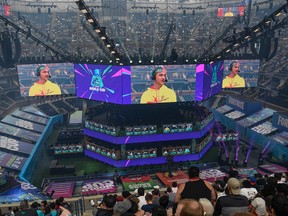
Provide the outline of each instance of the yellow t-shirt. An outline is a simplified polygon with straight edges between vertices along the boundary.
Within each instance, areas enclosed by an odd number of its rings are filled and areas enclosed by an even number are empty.
[[[164,85],[158,90],[150,87],[142,94],[140,102],[141,104],[150,103],[164,103],[173,102],[177,102],[177,100],[175,92]]]
[[[232,78],[233,77],[226,76],[225,80],[224,78],[222,84],[222,88],[238,88],[245,87],[245,82],[244,78],[241,77],[237,74],[236,76]]]
[[[47,80],[44,84],[34,83],[33,86],[30,87],[29,92],[29,96],[40,96],[53,95],[57,95],[61,94],[61,90],[59,86],[57,84],[50,82],[52,81]]]

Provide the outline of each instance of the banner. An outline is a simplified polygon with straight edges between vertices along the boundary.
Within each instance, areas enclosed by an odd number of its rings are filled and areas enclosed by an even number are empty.
[[[272,137],[273,140],[283,145],[287,145],[288,141],[288,132],[282,132],[273,136]]]
[[[122,182],[123,184],[124,190],[133,191],[138,188],[142,187],[145,189],[152,189],[156,186],[158,186],[154,180],[153,181],[149,175],[144,175],[146,176],[130,177],[121,177]]]
[[[200,178],[207,181],[212,182],[213,182],[219,178],[223,178],[223,177],[227,176],[227,174],[220,171],[221,170],[213,169],[206,169],[208,170],[204,170],[200,171]]]
[[[48,123],[49,119],[47,118],[36,115],[18,110],[14,111],[11,115],[15,117],[22,118],[22,119],[31,121],[35,123],[46,125]]]
[[[288,172],[288,169],[284,167],[274,164],[271,164],[267,165],[262,165],[259,167],[269,172],[276,173],[281,173]]]
[[[164,184],[168,187],[170,186],[171,187],[173,182],[177,182],[177,185],[179,185],[188,181],[189,181],[189,178],[187,174],[183,171],[175,171],[177,172],[172,172],[172,177],[171,175],[170,177],[168,172],[156,173],[156,175],[161,181]]]
[[[0,151],[0,166],[7,168],[14,169],[14,170],[18,170],[20,171],[23,167],[27,159],[26,157],[22,157],[18,156],[3,152]]]
[[[3,136],[0,135],[0,149],[6,149],[12,151],[23,153],[29,155],[30,155],[34,147],[34,146],[35,145],[31,144],[18,140],[14,139],[9,137]]]
[[[9,116],[7,116],[1,120],[1,122],[12,125],[25,129],[31,130],[40,133],[42,133],[43,129],[44,131],[45,126],[25,120],[8,115]]]
[[[116,190],[115,186],[113,181],[111,180],[105,179],[107,180],[88,180],[83,182],[82,191],[82,195],[90,195],[99,194],[110,193],[114,193]]]
[[[278,128],[284,131],[288,132],[288,116],[282,113],[274,113],[272,120],[272,124],[273,126]]]
[[[242,169],[237,169],[238,173],[241,178],[253,177],[255,175],[253,174],[259,173],[264,176],[266,173],[256,168],[244,168]]]
[[[72,181],[73,182],[53,182],[49,184],[45,191],[45,193],[47,193],[51,194],[52,191],[55,191],[54,195],[53,193],[53,198],[58,199],[56,198],[62,197],[66,198],[70,198],[74,195],[73,194],[75,188],[76,182]]]
[[[23,129],[12,126],[6,124],[0,123],[0,134],[8,135],[16,137],[20,139],[33,141],[36,142],[37,142],[41,134],[30,131]]]

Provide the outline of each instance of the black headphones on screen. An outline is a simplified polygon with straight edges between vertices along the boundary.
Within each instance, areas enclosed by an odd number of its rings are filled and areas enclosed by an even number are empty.
[[[229,67],[229,71],[231,71],[234,65],[239,64],[239,61],[232,61]],[[240,73],[240,68],[239,71]]]
[[[160,72],[164,69],[164,66],[159,66],[155,68],[154,68],[151,73],[151,79],[154,80],[156,79],[156,74]],[[165,82],[168,82],[167,73],[165,77]]]
[[[41,70],[46,69],[44,68],[49,67],[45,64],[40,64],[35,70],[37,76],[41,76],[40,75]],[[49,70],[49,78],[51,78],[51,75]]]

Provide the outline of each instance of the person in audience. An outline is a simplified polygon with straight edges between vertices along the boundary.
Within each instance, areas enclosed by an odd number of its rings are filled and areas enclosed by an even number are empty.
[[[177,194],[173,192],[171,187],[167,187],[166,195],[167,194],[169,198],[169,201],[174,202],[176,195]]]
[[[41,205],[37,202],[33,202],[31,205],[31,209],[35,209],[38,215],[39,216],[44,216],[44,213],[41,209]]]
[[[267,184],[266,184],[261,192],[264,197],[265,198],[269,196],[274,196],[276,193],[276,189],[277,181],[275,177],[268,177],[266,181],[267,181]]]
[[[275,195],[271,200],[271,205],[269,209],[269,214],[272,216],[284,216],[288,215],[288,198],[282,195]]]
[[[251,178],[249,179],[251,187],[257,189],[255,190],[260,191],[259,186],[258,186],[256,177],[252,176],[253,177],[249,177]]]
[[[152,210],[155,205],[153,202],[153,198],[152,194],[149,193],[145,195],[146,204],[141,207],[143,208],[141,208],[144,212],[145,216],[147,213],[152,213]]]
[[[176,181],[172,182],[172,187],[171,188],[174,194],[175,193],[176,194],[178,189],[178,185]]]
[[[55,95],[59,95],[61,94],[61,90],[57,83],[52,83],[49,79],[51,76],[49,69],[49,67],[45,64],[41,64],[35,69],[36,75],[39,77],[37,82],[36,82],[30,87],[29,92],[29,96],[40,96]]]
[[[160,191],[158,188],[155,188],[152,190],[153,202],[155,205],[159,205]]]
[[[259,189],[258,192],[262,191],[265,185],[266,185],[266,181],[265,178],[263,178],[262,174],[259,173],[255,174],[256,182],[256,183]]]
[[[240,62],[238,61],[232,61],[232,62],[229,67],[229,69],[230,73],[224,78],[222,84],[222,88],[234,88],[245,87],[245,79],[239,76],[238,74],[240,71]]]
[[[172,215],[173,209],[172,209],[174,202],[169,201],[169,196],[166,194],[162,195],[159,199],[159,205],[166,209],[168,215]]]
[[[249,180],[244,180],[242,183],[243,187],[240,190],[240,194],[246,196],[250,202],[253,200],[258,192],[255,188],[251,187],[251,184]]]
[[[278,195],[282,195],[287,197],[288,195],[288,185],[285,183],[280,183],[279,185],[279,182],[276,186],[276,194]]]
[[[115,204],[116,204],[116,197],[113,195],[108,195],[104,197],[103,200],[101,208],[94,208],[92,216],[112,216],[114,213],[113,209]]]
[[[159,66],[152,70],[152,72],[151,77],[154,82],[152,86],[147,89],[142,95],[140,101],[141,104],[154,103],[160,103],[177,102],[177,98],[175,93],[173,89],[168,88],[164,83],[168,81],[167,76],[167,71],[165,67],[163,66]]]
[[[167,212],[165,208],[161,206],[157,205],[153,207],[151,216],[167,216]]]
[[[203,216],[204,214],[204,210],[202,205],[199,201],[191,199],[183,199],[178,202],[175,214],[175,216]]]
[[[11,206],[8,207],[8,212],[10,212],[6,215],[8,215],[14,216],[14,213]]]
[[[131,196],[131,193],[128,191],[123,191],[122,193],[123,201],[119,202],[118,202],[115,204],[113,209],[115,214],[123,214],[127,211],[132,207],[132,204],[130,200],[129,201],[129,197]]]
[[[216,200],[216,196],[215,192],[213,188],[209,182],[201,179],[200,178],[199,176],[200,172],[199,168],[193,166],[189,168],[188,173],[190,180],[190,181],[180,185],[176,194],[175,201],[175,202],[179,202],[182,199],[193,199],[198,200],[201,198],[206,198],[212,202],[213,204]]]
[[[225,196],[219,198],[216,203],[214,211],[213,216],[221,216],[219,215],[225,216],[229,216],[236,212],[248,212],[249,201],[248,201],[247,197],[240,194],[240,182],[235,178],[230,178],[227,183],[228,194]]]
[[[214,211],[214,207],[213,205],[208,199],[204,198],[200,198],[199,201],[199,203],[203,206],[204,214],[206,216],[213,216]]]
[[[19,210],[19,209],[16,205],[16,207],[12,207],[14,208],[12,210],[15,216],[16,212],[20,211]]]
[[[56,209],[56,203],[55,202],[51,202],[49,205],[50,209],[49,216],[58,216],[59,214],[59,213]],[[59,207],[58,208],[59,210]]]
[[[216,195],[216,199],[217,199],[222,196],[226,196],[224,189],[226,184],[224,181],[220,180],[216,180],[213,184],[212,182],[212,188],[213,186]]]
[[[264,200],[262,195],[259,192],[252,201],[249,207],[249,212],[253,213],[254,215],[261,216],[265,216],[266,214],[266,207],[265,200]]]
[[[277,179],[277,183],[280,184],[285,183],[285,178],[283,178],[283,174],[281,173],[274,173],[274,177]]]
[[[15,213],[15,216],[38,216],[38,215],[35,209],[33,209],[29,208],[29,204],[27,200],[22,200],[20,203],[19,208],[20,210]]]
[[[143,187],[139,187],[141,188],[138,188],[137,192],[138,194],[139,204],[139,208],[140,210],[142,206],[146,204],[145,195],[145,189]]]

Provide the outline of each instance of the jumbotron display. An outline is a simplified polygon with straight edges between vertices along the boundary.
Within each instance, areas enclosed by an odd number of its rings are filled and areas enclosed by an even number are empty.
[[[169,103],[191,101],[202,101],[222,91],[222,88],[233,88],[256,87],[258,82],[259,60],[227,60],[213,62],[209,64],[200,64],[194,65],[190,64],[176,65],[148,65],[126,66],[103,65],[93,64],[71,64],[67,63],[31,65],[17,65],[18,71],[20,87],[21,96],[44,96],[76,93],[78,97],[87,99],[119,104],[150,104]]]
[[[74,68],[73,64],[69,63],[58,63],[54,64],[39,64],[21,65],[17,65],[18,76],[19,80],[20,92],[21,96],[45,96],[67,94],[75,94]]]
[[[131,74],[129,65],[124,67],[119,66],[105,65],[81,64],[75,64],[76,91],[76,95],[81,98],[83,98],[113,103],[120,104],[127,104],[131,103],[131,92],[130,83],[131,81],[130,76]]]
[[[259,72],[259,68],[260,60],[225,60],[224,63],[224,75],[222,85],[223,88],[236,88],[253,87],[257,87]]]

